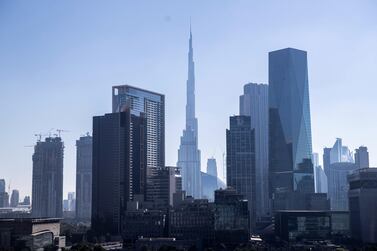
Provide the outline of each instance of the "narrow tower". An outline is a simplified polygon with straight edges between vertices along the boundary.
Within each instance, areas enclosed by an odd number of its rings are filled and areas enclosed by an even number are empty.
[[[186,126],[181,137],[180,147],[178,151],[178,159],[177,166],[181,169],[183,190],[185,190],[187,194],[196,198],[201,198],[201,187],[200,164],[200,150],[198,150],[198,124],[197,119],[195,116],[195,82],[194,65],[193,56],[192,37],[191,26],[190,28],[189,48],[188,59],[188,77],[186,85],[187,90],[186,119]]]

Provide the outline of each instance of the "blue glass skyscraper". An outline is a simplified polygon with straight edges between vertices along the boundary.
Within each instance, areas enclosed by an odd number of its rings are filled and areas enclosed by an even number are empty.
[[[312,159],[312,145],[310,112],[307,61],[307,52],[296,49],[289,48],[275,51],[269,53],[269,165],[270,187],[270,194],[273,200],[274,209],[284,209],[287,207],[294,207],[294,205],[287,206],[287,201],[294,201],[298,198],[304,198],[305,194],[309,194],[314,193],[314,180]],[[284,205],[278,202],[280,198]]]

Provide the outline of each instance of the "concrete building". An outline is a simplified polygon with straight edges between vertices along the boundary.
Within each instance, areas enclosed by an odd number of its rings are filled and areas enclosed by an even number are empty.
[[[377,243],[377,168],[365,168],[361,169],[358,169],[354,171],[348,176],[349,188],[348,196],[349,200],[350,222],[352,237],[365,243]]]
[[[154,201],[159,193],[156,189],[156,177],[158,173],[158,170],[165,167],[165,99],[164,95],[158,93],[127,85],[122,85],[120,86],[114,86],[112,90],[113,113],[121,112],[125,109],[129,109],[132,115],[138,117],[144,117],[146,125],[145,126],[146,133],[141,140],[142,140],[145,147],[146,155],[145,168],[146,176],[146,186],[145,197],[147,201]]]
[[[190,29],[189,49],[188,56],[188,78],[186,84],[186,93],[187,97],[186,110],[186,123],[184,131],[183,129],[183,134],[180,139],[180,146],[178,150],[178,160],[177,165],[181,170],[183,190],[186,191],[187,195],[199,199],[202,197],[201,192],[201,153],[198,147],[198,122],[195,113],[195,66],[193,57],[192,34]]]
[[[270,215],[270,205],[269,192],[268,175],[269,177],[268,168],[268,109],[269,105],[268,100],[268,85],[264,84],[249,83],[244,86],[244,93],[240,97],[240,115],[250,116],[251,122],[251,128],[255,130],[255,153],[256,171],[255,169],[256,177],[256,215],[258,219]]]
[[[76,214],[76,218],[80,220],[90,220],[91,216],[92,189],[92,144],[93,140],[90,135],[80,137],[76,142],[76,209],[75,207]]]
[[[126,203],[134,198],[135,195],[146,195],[147,146],[145,141],[147,134],[147,124],[144,112],[136,115],[126,106],[123,111],[99,116],[93,118],[93,137],[92,190],[92,228],[99,234],[121,235],[121,217],[122,213],[126,208]]]
[[[295,205],[305,204],[297,200],[297,204],[293,204],[293,208],[286,208],[292,204],[284,203],[288,201],[304,199],[306,194],[314,193],[314,175],[312,159],[312,143],[309,92],[307,61],[307,52],[291,48],[286,48],[269,53],[269,151],[269,171],[270,197],[273,203],[273,210],[298,209]]]
[[[10,202],[10,206],[13,207],[17,207],[19,203],[19,191],[15,189],[13,190],[12,191]]]
[[[226,133],[227,159],[227,186],[232,187],[240,194],[243,195],[248,202],[251,222],[250,223],[252,229],[255,225],[256,213],[256,191],[255,160],[255,129],[251,129],[251,121],[249,116],[232,116],[230,119],[230,126]]]
[[[62,207],[63,197],[63,165],[64,145],[60,137],[48,137],[43,141],[38,141],[34,148],[33,161],[32,188],[32,211],[33,217],[49,217],[58,218],[62,217],[63,205]]]
[[[355,150],[355,163],[358,169],[363,168],[368,168],[369,166],[369,155],[367,147],[361,146],[359,148]]]

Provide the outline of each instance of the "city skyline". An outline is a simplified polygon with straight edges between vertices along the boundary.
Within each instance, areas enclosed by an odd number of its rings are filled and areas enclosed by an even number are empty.
[[[199,147],[202,151],[201,162],[205,164],[207,158],[214,156],[219,164],[219,173],[222,178],[222,154],[225,150],[225,131],[227,127],[228,117],[238,113],[238,96],[242,94],[243,86],[249,82],[259,82],[268,83],[267,68],[268,52],[287,47],[294,47],[308,52],[313,139],[313,151],[321,153],[323,147],[332,143],[336,137],[347,137],[347,143],[352,150],[362,145],[367,146],[370,153],[370,166],[377,166],[377,144],[372,140],[374,122],[371,115],[375,105],[373,98],[376,88],[373,84],[373,73],[376,63],[377,50],[372,46],[376,41],[375,31],[363,29],[357,33],[358,25],[369,24],[377,19],[371,15],[377,6],[370,1],[370,6],[356,7],[352,5],[340,6],[346,13],[351,12],[356,16],[356,24],[351,24],[346,15],[340,19],[350,32],[341,28],[341,22],[330,22],[330,26],[319,31],[302,13],[298,16],[308,26],[296,24],[284,14],[280,14],[285,29],[277,35],[283,36],[280,42],[272,42],[274,33],[279,30],[276,21],[267,21],[267,31],[259,30],[255,24],[246,22],[253,10],[249,8],[250,13],[241,10],[240,17],[235,17],[233,13],[251,5],[244,3],[215,6],[219,14],[209,13],[214,22],[204,23],[205,13],[211,6],[205,3],[202,11],[196,3],[186,13],[175,5],[164,11],[154,11],[150,9],[140,17],[131,16],[135,21],[120,12],[115,12],[116,26],[106,33],[108,40],[94,35],[92,29],[98,26],[103,33],[111,24],[104,14],[96,23],[85,23],[71,30],[64,30],[63,34],[72,36],[66,45],[61,44],[52,24],[45,26],[35,34],[20,34],[23,30],[31,27],[13,19],[20,18],[23,22],[35,17],[39,21],[52,17],[39,11],[32,13],[25,7],[26,16],[21,18],[15,11],[17,4],[2,3],[3,19],[0,36],[5,38],[0,51],[4,56],[0,61],[0,65],[4,71],[0,76],[0,103],[0,105],[19,110],[25,107],[33,111],[21,114],[9,114],[11,109],[1,109],[1,116],[6,119],[1,131],[0,158],[3,162],[1,168],[2,176],[12,188],[20,190],[20,198],[31,194],[31,178],[19,178],[20,173],[31,177],[32,165],[31,155],[33,150],[24,146],[35,144],[34,134],[47,132],[52,128],[64,128],[70,131],[61,135],[65,145],[64,176],[64,194],[75,189],[75,140],[87,132],[91,132],[91,120],[93,116],[110,112],[110,87],[117,84],[128,84],[157,91],[166,95],[166,165],[175,165],[177,158],[176,152],[184,122],[185,89],[188,21],[191,15],[195,37],[195,56],[198,88],[196,94],[200,136]],[[75,25],[80,15],[73,11],[63,15],[58,9],[59,4],[55,4],[51,12],[57,23],[65,21],[72,15],[71,25]],[[75,37],[81,29],[85,31],[83,42],[76,44]],[[262,13],[272,14],[279,10],[278,6],[270,6]],[[127,6],[117,2],[113,7],[107,7],[104,12]],[[311,42],[311,38],[322,33],[329,37]],[[319,16],[328,21],[332,13],[327,10]],[[36,53],[42,54],[43,49],[47,52],[31,66]],[[93,9],[82,14],[93,22]],[[138,30],[132,28],[133,21],[145,24]],[[139,46],[136,42],[156,36],[158,41],[143,41]],[[351,34],[359,39],[349,41],[342,41]],[[220,22],[222,13],[229,18],[228,22]],[[30,35],[28,46],[20,39]],[[357,123],[351,124],[348,119],[355,115]],[[250,43],[251,38],[255,39],[257,33],[260,42]],[[206,29],[211,29],[213,36],[206,37]],[[139,9],[142,5],[131,4],[130,7]],[[298,8],[309,8],[304,4],[298,4]],[[236,27],[244,21],[246,28]],[[230,103],[222,104],[225,96]],[[48,46],[42,49],[38,42]],[[249,35],[243,34],[250,27]],[[112,45],[116,45],[114,50],[108,49]],[[339,31],[334,36],[330,31]],[[157,47],[162,47],[160,52],[156,52]],[[313,5],[313,9],[319,9],[318,5]],[[91,52],[96,52],[95,56],[90,57]],[[72,55],[80,51],[78,57]],[[14,52],[23,47],[20,53]],[[345,123],[340,129],[339,123]],[[223,39],[224,33],[229,38]],[[110,62],[111,66],[104,66]]]

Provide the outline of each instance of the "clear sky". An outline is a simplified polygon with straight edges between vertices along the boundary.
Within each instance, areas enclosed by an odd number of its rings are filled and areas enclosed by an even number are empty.
[[[202,152],[202,169],[205,169],[206,159],[214,155],[222,174],[222,154],[225,150],[225,133],[230,115],[238,114],[238,98],[247,82],[268,83],[268,51],[290,47],[308,51],[309,78],[312,120],[313,150],[322,154],[323,146],[331,146],[337,137],[342,137],[344,144],[353,149],[363,144],[369,148],[371,164],[377,167],[377,139],[376,135],[377,83],[377,1],[331,1],[325,0],[301,1],[202,0],[186,1],[165,0],[157,1],[73,1],[31,1],[5,0],[0,3],[0,177],[4,177],[11,187],[19,189],[21,197],[31,193],[32,155],[34,142],[36,133],[47,133],[52,127],[71,131],[61,135],[65,143],[64,178],[64,198],[69,191],[75,191],[75,141],[79,136],[91,131],[92,116],[111,112],[111,85],[129,84],[166,94],[166,159],[168,165],[176,165],[179,138],[184,127],[185,95],[185,84],[187,76],[187,58],[190,15],[192,20],[196,82],[197,114],[199,124],[199,146]]]

